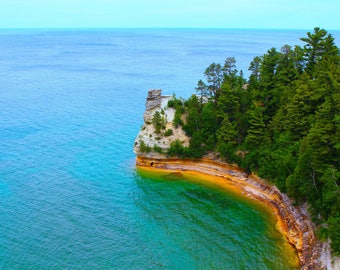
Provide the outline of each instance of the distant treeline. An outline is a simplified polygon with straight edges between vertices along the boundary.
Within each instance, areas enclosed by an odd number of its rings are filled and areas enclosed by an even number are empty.
[[[226,58],[224,65],[213,63],[205,70],[205,81],[199,80],[196,89],[199,95],[194,95],[186,101],[176,97],[168,105],[177,109],[174,122],[176,126],[181,125],[190,138],[190,147],[184,147],[180,141],[173,142],[168,152],[171,156],[198,158],[210,152],[217,152],[225,161],[237,163],[241,167],[273,182],[281,191],[285,192],[298,203],[308,202],[314,220],[318,226],[318,236],[324,239],[331,237],[333,254],[340,254],[340,160],[339,156],[340,144],[340,62],[339,50],[335,44],[333,36],[323,29],[315,28],[313,32],[308,32],[306,37],[300,39],[305,43],[304,47],[284,45],[279,51],[274,48],[269,49],[266,54],[254,58],[249,67],[251,74],[247,81],[243,76],[242,71],[238,71],[234,57]]]

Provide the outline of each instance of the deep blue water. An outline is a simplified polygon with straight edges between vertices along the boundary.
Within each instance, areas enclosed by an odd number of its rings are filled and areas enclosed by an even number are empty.
[[[141,124],[147,90],[161,87],[165,93],[186,97],[191,95],[205,68],[212,62],[223,62],[226,57],[235,56],[239,68],[247,74],[248,64],[254,56],[263,54],[271,47],[280,47],[285,44],[297,44],[306,31],[232,30],[128,30],[0,30],[0,269],[286,269],[290,269],[282,250],[280,236],[276,234],[266,214],[246,202],[211,187],[200,186],[180,179],[176,181],[141,175],[135,170],[132,146]]]

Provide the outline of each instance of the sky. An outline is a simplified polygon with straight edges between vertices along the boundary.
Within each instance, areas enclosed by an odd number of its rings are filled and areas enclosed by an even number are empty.
[[[0,0],[0,28],[121,28],[224,28],[277,29],[312,29],[316,26],[330,30],[340,30],[340,0],[334,0],[242,0]]]

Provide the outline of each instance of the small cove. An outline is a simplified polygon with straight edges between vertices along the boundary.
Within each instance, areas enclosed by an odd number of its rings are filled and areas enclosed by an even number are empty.
[[[222,184],[216,178],[198,174],[185,173],[172,173],[142,168],[137,170],[142,179],[147,179],[148,185],[161,186],[157,189],[164,189],[159,196],[163,197],[162,201],[173,193],[178,197],[184,197],[179,203],[178,211],[174,211],[174,207],[171,207],[172,215],[186,216],[184,203],[196,210],[190,212],[194,216],[187,220],[188,224],[182,224],[183,234],[191,230],[191,226],[200,228],[197,232],[207,229],[210,233],[200,250],[193,251],[200,253],[201,260],[208,263],[210,257],[205,249],[212,242],[217,250],[214,251],[221,254],[220,265],[209,265],[208,268],[221,268],[236,265],[236,269],[240,269],[252,267],[264,269],[298,269],[298,261],[295,249],[287,243],[283,236],[276,228],[276,218],[272,212],[262,204],[241,194],[235,187]],[[201,235],[195,235],[192,239],[201,239]],[[238,256],[237,262],[233,261],[236,252]],[[237,248],[233,247],[237,243]]]

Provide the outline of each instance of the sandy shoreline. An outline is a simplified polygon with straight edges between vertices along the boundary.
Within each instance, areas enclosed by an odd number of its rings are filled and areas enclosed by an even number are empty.
[[[241,196],[251,198],[255,203],[259,203],[270,211],[273,212],[276,218],[276,228],[296,250],[301,269],[326,269],[321,261],[316,239],[314,232],[314,228],[306,210],[300,207],[293,206],[292,202],[286,195],[281,193],[276,187],[259,178],[254,175],[248,175],[238,168],[221,162],[208,159],[192,160],[171,159],[137,156],[136,164],[139,169],[158,172],[161,171],[168,172],[181,173],[190,177],[197,177],[222,188],[238,194]]]

